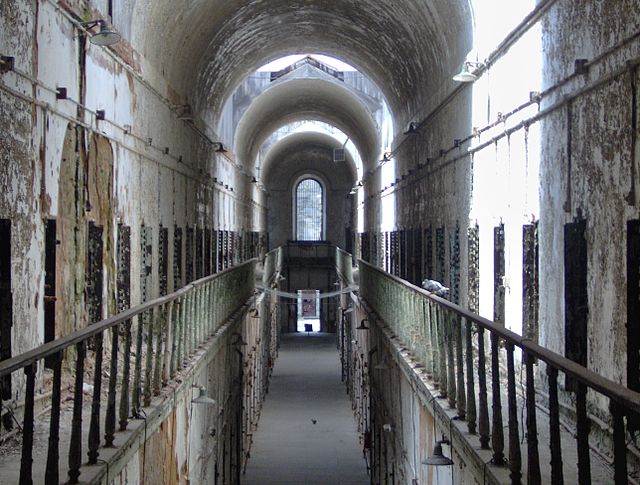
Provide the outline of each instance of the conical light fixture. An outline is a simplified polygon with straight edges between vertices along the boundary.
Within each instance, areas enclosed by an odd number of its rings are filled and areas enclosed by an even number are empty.
[[[232,341],[231,340],[231,345],[238,346],[245,346],[248,344],[247,343],[243,338],[241,334],[237,332],[235,332],[231,335]]]
[[[90,41],[92,44],[100,46],[110,46],[120,41],[121,37],[119,34],[110,28],[105,20],[95,20],[88,22],[83,22],[82,25],[88,27],[86,28],[91,28],[99,24],[100,29],[99,32],[91,36]]]
[[[463,65],[461,71],[453,77],[453,81],[464,82],[473,82],[477,80],[478,76],[470,70],[473,68],[478,69],[484,65],[481,63],[466,61]]]
[[[365,319],[362,319],[360,325],[355,329],[360,330],[369,330],[369,328],[366,324],[367,321],[368,323],[368,319],[367,318],[363,318]]]
[[[449,443],[446,439],[441,441],[436,441],[432,454],[421,462],[423,465],[434,466],[448,466],[453,465],[453,461],[449,458],[443,455],[442,448],[442,443]]]

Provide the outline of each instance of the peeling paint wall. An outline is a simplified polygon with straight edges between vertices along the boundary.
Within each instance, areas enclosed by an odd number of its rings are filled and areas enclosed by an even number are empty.
[[[627,220],[638,218],[638,143],[638,127],[632,127],[632,110],[637,110],[638,70],[628,68],[627,61],[637,60],[640,46],[636,35],[640,26],[640,15],[636,2],[623,0],[575,4],[565,1],[557,2],[543,21],[545,62],[543,74],[545,87],[563,83],[541,107],[548,107],[568,96],[569,102],[542,121],[541,209],[540,250],[545,255],[541,267],[541,328],[544,344],[563,354],[565,339],[564,323],[565,305],[562,297],[564,290],[561,270],[564,240],[562,226],[581,214],[586,220],[588,296],[587,349],[589,369],[622,384],[626,384],[627,323],[626,290],[626,242]],[[589,62],[588,73],[575,75],[575,60],[583,58]],[[580,94],[582,88],[597,83],[613,74],[611,78],[594,89]],[[602,400],[597,404],[605,409],[608,404]]]
[[[140,279],[141,265],[140,236],[142,224],[150,228],[153,240],[151,286],[147,299],[159,295],[158,243],[160,226],[168,228],[168,254],[173,257],[174,228],[197,227],[242,232],[264,230],[264,208],[252,202],[253,188],[249,179],[237,173],[231,154],[215,153],[216,146],[187,122],[179,118],[166,85],[141,70],[135,48],[124,41],[110,48],[93,45],[72,22],[107,16],[107,2],[8,1],[0,6],[0,54],[15,57],[15,71],[0,73],[0,189],[0,217],[12,221],[13,356],[44,343],[44,230],[46,218],[57,220],[55,334],[58,338],[89,324],[86,293],[87,225],[90,221],[103,228],[102,316],[115,313],[116,289],[116,244],[118,223],[131,227],[131,304],[141,302]],[[113,11],[113,21],[124,28],[130,20],[122,16],[132,4]],[[173,290],[173,264],[169,263],[169,291]],[[21,400],[21,389],[17,385],[14,399]]]

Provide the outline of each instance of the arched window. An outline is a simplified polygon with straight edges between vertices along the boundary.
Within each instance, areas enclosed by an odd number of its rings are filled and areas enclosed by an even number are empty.
[[[323,239],[324,216],[323,211],[324,206],[322,185],[316,180],[309,178],[303,180],[297,185],[295,193],[296,221],[296,240],[317,241]]]

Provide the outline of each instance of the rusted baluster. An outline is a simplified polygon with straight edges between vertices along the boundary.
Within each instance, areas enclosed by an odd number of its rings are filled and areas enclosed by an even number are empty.
[[[183,331],[183,357],[181,365],[184,366],[184,363],[188,357],[190,352],[189,346],[190,344],[190,330],[189,317],[190,299],[190,295],[188,294],[183,297],[181,322]]]
[[[153,384],[153,395],[157,396],[160,394],[161,384],[161,371],[163,363],[163,347],[164,331],[166,327],[165,323],[166,315],[166,305],[161,305],[156,308],[155,316],[156,315],[153,327],[155,327],[156,341],[156,345],[154,355]]]
[[[103,333],[101,332],[94,337],[95,348],[94,386],[93,391],[89,432],[88,441],[88,464],[96,464],[99,454],[98,450],[100,445],[100,415],[101,395],[102,373],[103,349]]]
[[[144,377],[143,400],[144,407],[148,407],[151,403],[153,370],[153,357],[154,329],[156,318],[154,310],[150,310],[150,319],[145,322],[146,324],[146,356]]]
[[[457,405],[458,417],[461,419],[465,419],[466,415],[466,402],[464,374],[464,361],[463,350],[462,327],[462,322],[461,317],[454,315],[453,318],[454,326],[453,330],[455,334],[456,344],[456,366],[457,374],[456,372],[457,380],[456,386],[457,392]]]
[[[198,289],[194,288],[191,292],[190,297],[190,316],[189,321],[191,337],[191,353],[195,352],[198,346],[198,334],[197,307]]]
[[[217,281],[212,279],[211,284],[211,297],[209,300],[209,317],[211,320],[211,335],[215,334],[218,329],[216,325],[215,305],[216,301],[216,295],[217,295],[216,291],[217,287],[216,285]]]
[[[202,330],[201,343],[207,340],[209,336],[209,329],[208,308],[209,310],[208,301],[208,286],[206,283],[201,290],[201,305],[200,309],[202,317]]]
[[[420,362],[424,364],[423,370],[428,374],[429,372],[429,343],[427,331],[427,306],[426,301],[418,296],[420,307],[419,323],[420,339],[417,345],[417,350],[418,348]]]
[[[438,331],[439,363],[440,367],[439,371],[440,377],[440,398],[447,398],[448,386],[447,361],[447,334],[444,316],[444,310],[437,304],[437,323]]]
[[[624,485],[628,483],[627,466],[627,448],[625,440],[624,408],[611,399],[610,404],[610,410],[613,422],[614,470],[614,481],[616,485]]]
[[[214,327],[214,331],[216,331],[220,328],[221,324],[220,317],[220,306],[219,301],[220,303],[221,285],[221,279],[217,278],[214,283],[214,296],[212,302],[213,315]]]
[[[207,305],[207,286],[206,284],[200,287],[199,296],[199,308],[200,330],[200,338],[199,343],[201,346],[208,337]]]
[[[80,475],[80,469],[82,458],[82,413],[83,391],[83,380],[85,352],[85,345],[84,341],[76,344],[76,368],[72,424],[70,440],[68,462],[69,468],[68,475],[70,484],[76,484]]]
[[[169,303],[168,312],[168,338],[166,348],[167,349],[166,354],[165,362],[168,367],[163,376],[163,386],[166,385],[169,379],[173,379],[176,370],[177,344],[178,339],[177,328],[177,300],[174,300]]]
[[[526,432],[527,438],[527,485],[541,485],[541,479],[538,446],[537,427],[535,397],[535,391],[534,372],[533,368],[534,360],[532,356],[525,352],[524,355],[524,361],[526,369],[526,411],[527,415],[526,422],[527,428]]]
[[[435,345],[433,329],[433,316],[432,305],[430,301],[425,299],[424,306],[425,304],[425,326],[427,345],[427,352],[426,371],[428,376],[435,382],[435,372],[434,347]]]
[[[457,396],[455,360],[455,351],[456,341],[455,343],[456,333],[454,327],[454,315],[449,311],[445,309],[445,320],[444,320],[446,327],[445,333],[447,342],[447,370],[448,374],[447,378],[448,386],[448,401],[451,408],[455,408]]]
[[[489,426],[488,403],[487,389],[486,372],[486,362],[484,336],[484,328],[478,326],[478,362],[479,408],[478,425],[479,439],[482,449],[489,449]]]
[[[580,382],[576,382],[576,406],[577,428],[577,441],[578,463],[578,480],[580,485],[591,484],[590,461],[589,443],[588,443],[590,427],[589,419],[587,415],[586,402],[587,389],[585,385]]]
[[[214,330],[212,314],[212,309],[213,305],[212,301],[213,295],[213,284],[210,280],[206,286],[206,308],[207,330],[207,337],[211,336]]]
[[[24,368],[24,372],[26,376],[26,384],[24,410],[24,414],[21,461],[20,474],[19,481],[20,485],[33,485],[32,475],[33,455],[34,433],[34,404],[36,364],[31,364]]]
[[[432,348],[432,354],[433,358],[432,365],[433,382],[436,387],[440,387],[441,382],[440,377],[440,349],[439,345],[440,341],[438,323],[438,309],[436,304],[432,302],[429,303],[430,309],[430,329]]]
[[[110,371],[108,389],[107,407],[105,421],[105,446],[109,447],[113,446],[116,423],[116,391],[118,368],[118,345],[119,325],[112,327],[112,345],[111,352]]]
[[[511,485],[520,485],[522,476],[521,468],[522,464],[517,414],[518,414],[517,404],[516,387],[514,360],[514,345],[510,342],[506,342],[507,362],[507,373],[508,413],[509,439],[509,462]]]
[[[193,354],[195,347],[196,336],[195,307],[195,289],[192,289],[188,297],[189,305],[188,320],[187,320],[189,335],[189,355]]]
[[[563,476],[563,470],[561,444],[559,412],[558,389],[558,371],[555,367],[548,366],[549,396],[549,431],[550,435],[551,469],[551,485],[564,485]]]
[[[178,342],[178,347],[176,361],[176,371],[182,368],[184,356],[184,352],[185,338],[184,329],[185,301],[184,297],[181,297],[176,300],[177,309],[176,307],[177,324]]]
[[[199,303],[199,288],[194,288],[192,296],[192,313],[191,324],[193,328],[193,352],[195,352],[199,345],[199,315],[198,311]]]
[[[141,403],[142,365],[142,356],[143,340],[144,322],[146,318],[143,313],[137,316],[136,343],[136,358],[134,368],[134,372],[132,396],[132,406],[133,416],[137,416]]]
[[[45,484],[59,484],[59,441],[61,398],[61,373],[62,353],[59,352],[51,357],[51,363],[53,367],[53,376],[51,406],[47,459],[45,475]]]
[[[473,371],[474,367],[473,357],[472,326],[472,322],[466,321],[465,331],[466,349],[466,368],[467,382],[466,380],[467,390],[466,415],[468,430],[470,434],[476,434],[476,413],[475,390],[474,375]]]
[[[504,438],[502,414],[500,377],[499,358],[499,338],[496,333],[491,333],[490,337],[491,343],[491,363],[492,401],[492,431],[491,435],[492,439],[493,459],[494,464],[500,466],[504,465]]]
[[[123,371],[120,395],[119,414],[119,430],[122,431],[126,430],[128,424],[129,408],[129,385],[130,373],[131,351],[131,327],[132,321],[128,320],[124,322],[125,336],[123,354]]]

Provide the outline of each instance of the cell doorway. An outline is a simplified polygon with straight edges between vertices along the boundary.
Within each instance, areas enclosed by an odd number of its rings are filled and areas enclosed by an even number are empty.
[[[320,332],[321,327],[320,310],[320,290],[297,290],[297,332]]]

